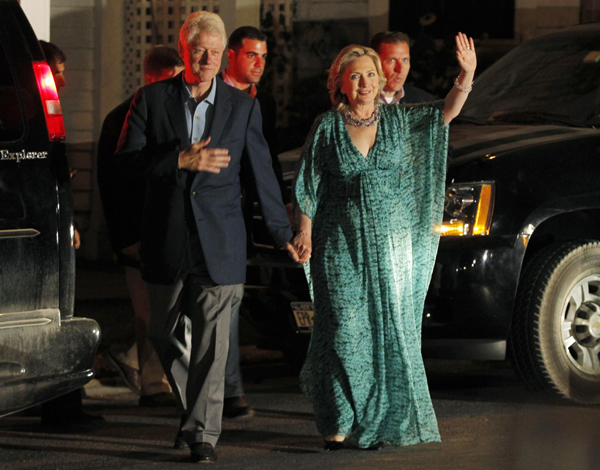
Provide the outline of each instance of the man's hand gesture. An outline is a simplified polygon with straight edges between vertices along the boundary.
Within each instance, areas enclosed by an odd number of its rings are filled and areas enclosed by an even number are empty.
[[[229,165],[230,157],[227,149],[206,148],[211,138],[208,138],[196,144],[191,145],[180,153],[178,163],[179,168],[192,171],[203,171],[213,173],[220,173],[221,168],[225,168]]]

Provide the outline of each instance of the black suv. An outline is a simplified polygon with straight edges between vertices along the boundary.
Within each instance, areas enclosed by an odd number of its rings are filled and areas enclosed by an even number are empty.
[[[427,357],[488,360],[502,360],[510,356],[522,378],[531,386],[545,388],[579,402],[600,404],[600,131],[595,128],[600,124],[600,24],[578,27],[539,37],[519,46],[478,77],[460,117],[451,125],[452,160],[448,169],[444,222],[439,250],[426,303],[423,320],[423,354]],[[287,307],[282,323],[295,326],[299,336],[310,329],[311,313],[310,303],[294,303],[295,311]],[[265,314],[269,309],[250,311],[251,321],[266,333],[275,322]],[[305,286],[295,283],[296,289],[284,293],[292,300],[308,300]],[[294,151],[281,155],[283,168],[291,169],[300,152]],[[251,301],[258,295],[249,292]],[[285,337],[281,332],[274,339]],[[286,334],[292,336],[289,325]]]
[[[0,415],[20,410],[82,386],[92,378],[92,361],[101,336],[96,321],[73,317],[75,273],[71,198],[69,184],[69,172],[64,141],[65,135],[60,105],[53,77],[37,39],[17,1],[0,0],[0,390]]]
[[[600,122],[600,25],[595,24],[570,29],[536,38],[516,48],[479,77],[456,125],[450,129],[454,152],[448,172],[444,228],[423,321],[424,353],[428,355],[485,359],[503,359],[508,351],[519,373],[529,385],[550,389],[573,400],[588,403],[600,403],[600,183],[600,132],[595,128]]]

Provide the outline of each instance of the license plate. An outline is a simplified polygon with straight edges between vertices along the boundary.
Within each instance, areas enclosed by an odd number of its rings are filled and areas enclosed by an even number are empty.
[[[294,316],[298,332],[310,334],[312,331],[313,325],[314,307],[312,302],[292,302],[291,306]]]

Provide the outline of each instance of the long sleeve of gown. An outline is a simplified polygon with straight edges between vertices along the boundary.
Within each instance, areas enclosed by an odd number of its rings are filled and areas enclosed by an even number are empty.
[[[404,139],[404,154],[408,156],[405,167],[405,172],[400,181],[403,198],[406,202],[406,209],[410,212],[413,259],[418,261],[415,265],[413,280],[413,291],[415,298],[415,305],[423,307],[438,248],[443,212],[448,138],[448,126],[444,126],[443,100],[423,104],[398,107],[398,117]],[[420,338],[421,325],[419,321],[417,327]]]
[[[320,145],[319,140],[319,128],[322,120],[319,116],[316,120],[306,140],[300,159],[297,164],[295,174],[292,196],[294,208],[299,208],[301,212],[313,220],[318,204],[319,185],[322,177],[322,170],[318,150]]]

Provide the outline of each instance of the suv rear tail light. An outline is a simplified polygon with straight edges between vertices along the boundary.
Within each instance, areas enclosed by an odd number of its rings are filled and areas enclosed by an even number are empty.
[[[65,139],[65,130],[61,107],[54,79],[49,65],[45,62],[34,62],[33,66],[40,94],[42,99],[48,132],[50,141],[61,141]]]

